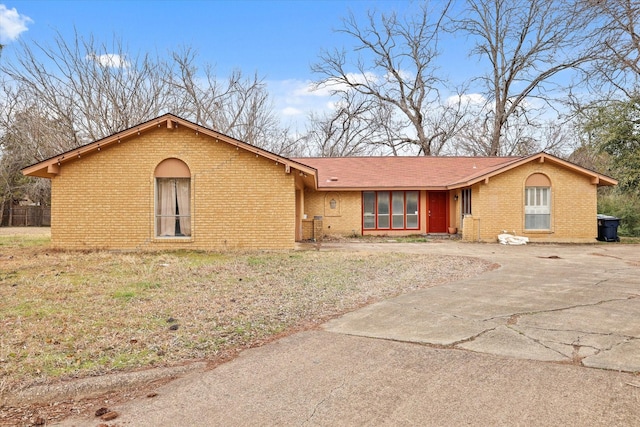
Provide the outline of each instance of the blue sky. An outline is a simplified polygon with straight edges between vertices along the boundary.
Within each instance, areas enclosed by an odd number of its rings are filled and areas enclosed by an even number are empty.
[[[381,7],[385,10],[402,2],[394,1],[375,2],[365,1],[157,1],[41,1],[4,2],[7,9],[15,9],[19,14],[31,18],[26,24],[28,30],[19,36],[25,39],[42,42],[50,38],[55,30],[72,39],[74,27],[83,36],[92,35],[109,41],[114,34],[123,38],[133,50],[160,51],[186,44],[197,48],[205,60],[218,65],[220,70],[237,67],[248,73],[256,71],[270,79],[309,78],[309,63],[315,59],[320,48],[332,46],[338,36],[331,30],[340,24],[340,18],[346,15],[350,9],[357,13],[365,12],[370,7]]]
[[[387,12],[392,10],[405,11],[409,4],[406,0],[369,1],[365,0],[269,1],[197,1],[193,0],[179,1],[8,1],[0,6],[0,42],[4,43],[3,59],[9,60],[12,55],[12,46],[19,39],[29,43],[49,44],[57,31],[69,42],[74,41],[74,31],[84,38],[93,35],[97,42],[109,43],[116,35],[130,48],[132,54],[157,51],[162,54],[186,45],[198,50],[200,60],[214,65],[218,76],[224,79],[235,67],[250,75],[256,73],[266,80],[277,109],[286,121],[290,119],[295,123],[309,111],[322,109],[329,101],[325,96],[309,93],[306,89],[313,78],[309,65],[317,61],[320,50],[345,46],[350,41],[334,31],[351,11],[357,17],[365,17],[368,10]]]

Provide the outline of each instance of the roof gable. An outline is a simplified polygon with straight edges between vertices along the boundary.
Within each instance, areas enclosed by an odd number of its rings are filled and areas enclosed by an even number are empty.
[[[491,177],[515,168],[527,163],[534,162],[542,163],[549,162],[569,170],[574,173],[585,176],[591,179],[591,184],[602,186],[612,186],[617,185],[618,181],[610,177],[585,168],[560,158],[544,152],[540,152],[532,155],[520,158],[495,170],[476,176],[469,177],[467,181],[462,183],[452,184],[450,188],[457,188],[474,184],[481,181],[488,181]]]
[[[165,127],[169,129],[175,129],[179,127],[185,127],[192,130],[197,134],[207,135],[217,142],[224,142],[237,148],[253,153],[257,156],[264,157],[283,165],[288,173],[291,168],[298,170],[303,174],[315,177],[316,171],[311,167],[283,157],[199,125],[171,114],[166,114],[115,134],[68,151],[22,169],[24,175],[46,178],[52,178],[60,173],[60,169],[64,164],[81,160],[83,156],[107,149],[119,144],[131,141],[143,133],[156,128]]]

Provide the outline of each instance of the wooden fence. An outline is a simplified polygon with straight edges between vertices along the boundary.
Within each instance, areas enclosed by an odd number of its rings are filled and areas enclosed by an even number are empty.
[[[51,209],[47,206],[5,206],[0,223],[0,226],[51,226]]]

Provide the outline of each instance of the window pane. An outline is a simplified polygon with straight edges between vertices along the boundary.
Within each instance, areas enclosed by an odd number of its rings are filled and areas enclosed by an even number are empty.
[[[387,192],[379,192],[378,195],[378,214],[389,214],[389,193]]]
[[[531,230],[550,230],[550,214],[525,214],[525,228]]]
[[[404,229],[404,192],[400,191],[394,191],[392,194],[392,228],[397,229]]]
[[[176,191],[177,207],[176,212],[178,216],[178,222],[176,230],[176,235],[191,236],[190,196],[190,178],[182,178],[180,179],[176,179]]]
[[[406,193],[406,211],[408,215],[417,215],[418,211],[418,192],[416,191],[410,191]]]
[[[462,215],[471,214],[472,214],[471,207],[471,193],[472,195],[471,189],[463,189],[462,192]]]
[[[365,214],[374,214],[375,212],[375,193],[373,192],[364,192],[363,195],[364,203],[364,207],[363,209]]]
[[[378,216],[378,228],[389,228],[389,218],[390,206],[389,202],[390,194],[387,192],[379,192],[377,195],[378,204],[377,202]]]
[[[366,229],[375,229],[375,192],[363,192],[363,227]]]
[[[365,215],[363,223],[363,227],[366,229],[374,229],[375,227],[375,216],[373,215]]]
[[[404,192],[394,191],[392,194],[392,205],[393,211],[392,211],[394,215],[403,215],[404,213]]]
[[[418,228],[418,191],[407,191],[405,194],[406,214],[405,223],[405,228]]]

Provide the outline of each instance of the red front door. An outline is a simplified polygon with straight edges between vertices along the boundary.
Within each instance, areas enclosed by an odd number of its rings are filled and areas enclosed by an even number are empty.
[[[428,192],[428,233],[447,233],[447,192]]]

